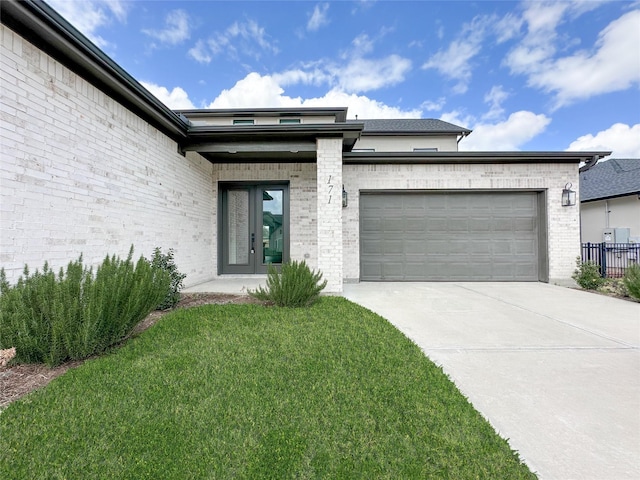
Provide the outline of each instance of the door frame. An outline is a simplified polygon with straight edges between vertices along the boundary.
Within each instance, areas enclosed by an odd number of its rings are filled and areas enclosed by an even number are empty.
[[[219,275],[255,275],[266,274],[270,265],[275,266],[279,271],[281,264],[267,264],[261,261],[263,257],[262,232],[262,197],[261,192],[266,189],[277,189],[283,191],[283,245],[282,262],[288,261],[289,257],[290,227],[289,202],[289,181],[232,181],[230,182],[218,182],[218,269]],[[225,196],[228,190],[247,190],[249,194],[249,232],[248,245],[251,250],[251,235],[255,235],[254,253],[249,252],[249,263],[244,265],[228,265],[228,256],[227,231],[225,223],[227,216]]]

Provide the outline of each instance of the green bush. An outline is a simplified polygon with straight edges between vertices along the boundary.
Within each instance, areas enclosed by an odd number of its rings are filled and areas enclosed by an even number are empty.
[[[580,287],[590,290],[595,290],[602,286],[606,281],[601,275],[599,265],[590,261],[584,262],[578,257],[576,261],[577,267],[572,276],[572,277]]]
[[[23,275],[14,287],[8,284],[4,270],[0,270],[0,348],[16,347],[16,363],[36,363],[43,362],[53,366],[71,359],[81,359],[103,351],[127,336],[131,331],[165,296],[170,282],[170,277],[165,271],[153,268],[151,264],[141,256],[135,265],[132,261],[133,247],[125,261],[115,256],[107,256],[95,272],[83,265],[82,256],[76,261],[69,263],[65,271],[61,268],[57,276],[45,262],[42,272],[30,273],[26,265]]]
[[[166,310],[174,307],[180,301],[180,291],[183,287],[183,281],[186,275],[179,272],[175,264],[174,259],[173,249],[169,249],[167,254],[163,254],[160,248],[155,248],[151,263],[154,268],[162,270],[168,273],[171,280],[170,285],[164,298],[156,307],[156,310]]]
[[[624,277],[623,282],[630,296],[640,301],[640,265],[635,264],[626,269]]]
[[[322,274],[311,270],[305,262],[290,261],[283,264],[279,273],[273,265],[269,265],[268,275],[265,289],[261,286],[254,291],[248,292],[251,296],[260,300],[272,302],[279,306],[288,307],[301,307],[311,305],[318,297],[321,291],[326,287],[327,281],[322,281]]]

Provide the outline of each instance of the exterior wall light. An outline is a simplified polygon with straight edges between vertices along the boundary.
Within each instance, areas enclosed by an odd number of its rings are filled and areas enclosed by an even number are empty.
[[[348,194],[345,190],[343,184],[342,191],[342,207],[345,208],[348,206]]]
[[[576,192],[571,189],[572,183],[568,182],[565,186],[562,192],[562,206],[574,206],[576,203]]]

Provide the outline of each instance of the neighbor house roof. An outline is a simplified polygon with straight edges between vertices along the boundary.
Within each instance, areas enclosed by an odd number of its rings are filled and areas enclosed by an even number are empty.
[[[396,135],[454,134],[466,136],[473,131],[438,119],[360,119],[358,120],[350,120],[347,122],[355,122],[364,124],[363,135]]]
[[[580,198],[582,202],[592,201],[629,195],[636,195],[640,194],[640,159],[612,159],[598,163],[588,171],[580,173]]]

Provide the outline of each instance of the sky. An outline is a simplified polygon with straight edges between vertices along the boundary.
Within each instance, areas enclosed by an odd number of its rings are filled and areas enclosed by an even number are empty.
[[[51,0],[47,2],[160,100],[173,109],[214,108],[237,108],[348,107],[348,118],[438,118],[474,131],[459,143],[460,151],[613,151],[611,158],[640,158],[640,0],[618,1],[581,0],[529,1],[403,1],[381,0],[331,1],[154,0]]]

